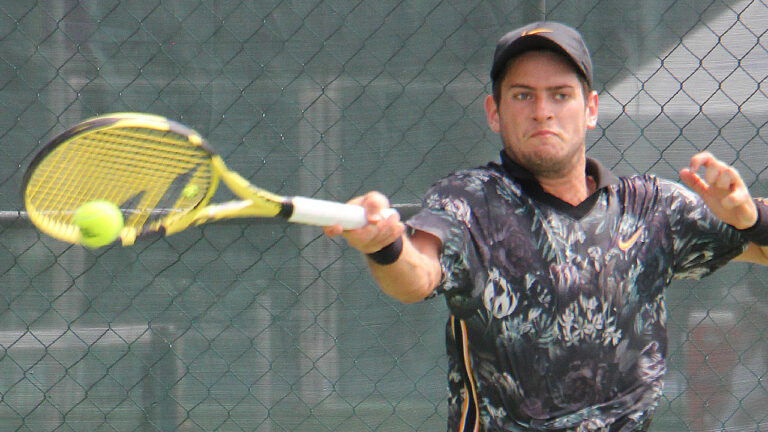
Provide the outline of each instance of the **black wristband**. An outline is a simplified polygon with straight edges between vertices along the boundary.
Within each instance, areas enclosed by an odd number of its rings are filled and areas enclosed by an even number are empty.
[[[750,228],[739,230],[743,237],[747,240],[760,246],[768,246],[768,205],[765,199],[761,198],[754,199],[757,210],[757,219],[754,225]]]
[[[403,243],[402,236],[399,236],[395,241],[376,252],[367,254],[367,257],[379,265],[388,265],[396,262],[402,253]]]

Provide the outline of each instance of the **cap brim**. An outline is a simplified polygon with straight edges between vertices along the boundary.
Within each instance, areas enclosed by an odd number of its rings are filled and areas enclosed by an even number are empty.
[[[497,81],[506,68],[511,59],[527,51],[540,50],[548,50],[556,52],[566,57],[584,79],[589,80],[582,68],[571,55],[558,43],[548,38],[543,34],[531,35],[519,38],[507,45],[494,62],[491,74],[492,81]]]

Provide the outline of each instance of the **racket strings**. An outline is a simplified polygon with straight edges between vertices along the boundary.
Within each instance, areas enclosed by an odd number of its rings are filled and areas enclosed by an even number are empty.
[[[72,137],[57,147],[40,162],[28,184],[26,196],[33,209],[51,219],[51,223],[68,224],[73,210],[83,203],[97,199],[105,199],[123,207],[127,226],[138,228],[168,212],[188,210],[198,204],[211,184],[210,156],[205,150],[191,142],[186,136],[167,131],[135,127],[117,127],[87,131]],[[192,194],[184,189],[193,184],[196,193]],[[130,203],[130,209],[124,207]]]

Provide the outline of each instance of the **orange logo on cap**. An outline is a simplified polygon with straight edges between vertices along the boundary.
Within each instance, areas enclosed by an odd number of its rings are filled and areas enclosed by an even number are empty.
[[[522,32],[521,36],[525,36],[534,35],[541,33],[552,33],[552,30],[547,28],[538,28],[527,31]]]

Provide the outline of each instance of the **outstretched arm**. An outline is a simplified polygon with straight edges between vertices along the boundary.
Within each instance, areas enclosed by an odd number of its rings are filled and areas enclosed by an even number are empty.
[[[349,203],[363,206],[368,216],[368,225],[359,229],[345,231],[338,225],[323,228],[324,233],[331,237],[341,235],[350,246],[365,254],[371,273],[383,292],[402,302],[408,303],[423,300],[433,291],[440,281],[442,275],[439,260],[440,242],[438,238],[422,231],[417,231],[410,236],[405,234],[405,227],[396,213],[385,218],[380,215],[382,210],[389,207],[389,201],[379,192],[371,192],[363,196],[352,199]],[[387,264],[378,264],[367,255],[373,253],[391,244],[399,238],[402,240],[402,250],[394,262]]]
[[[758,221],[758,214],[756,206],[749,191],[737,170],[733,167],[718,159],[708,152],[702,152],[693,156],[688,167],[681,170],[679,174],[682,182],[701,197],[710,210],[722,221],[738,229],[746,229],[751,227]],[[762,247],[750,242],[744,253],[738,256],[736,260],[768,265],[768,247]],[[703,168],[703,179],[696,172]]]

